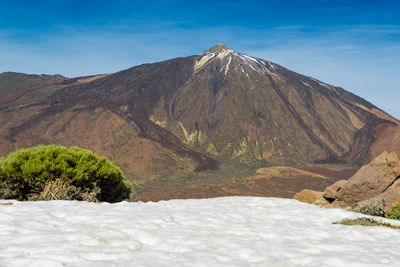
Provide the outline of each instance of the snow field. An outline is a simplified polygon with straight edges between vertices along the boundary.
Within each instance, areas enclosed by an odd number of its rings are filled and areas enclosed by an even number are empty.
[[[156,266],[342,266],[400,266],[400,230],[378,227],[333,225],[332,222],[347,218],[365,217],[364,215],[337,209],[325,209],[288,199],[247,197],[226,197],[222,198],[162,201],[157,203],[123,202],[117,204],[70,201],[26,202],[11,201],[14,205],[4,206],[0,205],[0,266]],[[399,221],[386,220],[379,218],[394,225],[400,225]]]

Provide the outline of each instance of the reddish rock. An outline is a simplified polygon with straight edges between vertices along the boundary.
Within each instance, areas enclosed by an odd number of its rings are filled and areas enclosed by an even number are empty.
[[[311,204],[316,204],[316,202],[325,202],[323,196],[323,192],[316,191],[308,189],[304,189],[297,193],[296,193],[293,199],[295,199],[299,201]]]
[[[389,210],[392,206],[400,202],[400,183],[398,183],[392,186],[384,192],[375,198],[384,202],[384,209],[385,211]]]
[[[397,185],[386,192],[385,197],[385,210],[387,210],[391,208],[394,205],[400,202],[400,184],[397,184]]]
[[[340,180],[329,186],[324,190],[323,195],[324,198],[329,201],[333,201],[337,199],[337,194],[338,192],[342,187],[346,182],[347,184],[347,180]]]
[[[341,187],[337,192],[335,196],[336,200],[345,202],[348,206],[353,206],[358,202],[376,197],[388,190],[387,194],[392,196],[391,192],[393,189],[387,190],[391,187],[400,176],[400,160],[395,152],[389,153],[385,151],[373,160],[367,165],[363,166],[358,172],[345,183]],[[394,196],[389,199],[395,198]],[[331,191],[327,190],[327,193]]]

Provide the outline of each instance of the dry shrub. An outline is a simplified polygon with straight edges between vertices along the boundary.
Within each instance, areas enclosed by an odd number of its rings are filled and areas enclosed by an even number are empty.
[[[96,186],[92,190],[88,191],[83,191],[83,190],[68,183],[60,179],[56,179],[58,180],[48,182],[41,193],[33,194],[29,197],[29,200],[40,200],[44,201],[51,200],[79,200],[91,202],[99,202],[97,195],[101,192],[100,188]]]
[[[353,211],[356,212],[362,213],[367,215],[376,216],[382,216],[382,218],[385,214],[384,208],[385,204],[385,199],[371,199],[373,200],[368,200],[357,203]]]

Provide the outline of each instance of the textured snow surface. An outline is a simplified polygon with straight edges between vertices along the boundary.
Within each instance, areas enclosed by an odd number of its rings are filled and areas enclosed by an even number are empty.
[[[4,206],[0,205],[0,266],[170,266],[348,266],[400,266],[400,230],[378,227],[333,225],[332,222],[346,218],[355,218],[363,215],[335,209],[325,209],[288,199],[243,197],[227,197],[222,198],[195,200],[176,200],[153,203],[135,203],[123,202],[115,204],[103,203],[99,204],[74,201],[22,202],[12,201],[14,205]],[[398,221],[389,221],[394,225]]]

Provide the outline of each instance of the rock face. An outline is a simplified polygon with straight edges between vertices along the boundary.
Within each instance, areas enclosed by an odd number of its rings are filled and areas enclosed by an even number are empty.
[[[400,200],[400,183],[396,183],[398,184],[393,185],[381,195],[377,196],[380,198],[384,199],[385,210],[386,210],[390,209],[393,205],[397,204]]]
[[[323,193],[323,197],[329,201],[333,201],[337,199],[338,198],[337,195],[339,191],[346,182],[347,184],[347,180],[340,180],[338,181],[330,186],[329,186],[325,189]]]
[[[367,165],[363,166],[358,172],[347,181],[340,181],[326,188],[323,195],[325,199],[331,202],[343,202],[348,206],[353,207],[358,203],[369,200],[374,201],[378,201],[383,198],[387,202],[385,209],[389,208],[400,200],[400,188],[399,184],[400,178],[400,161],[396,153],[390,153],[384,152],[374,159]]]

